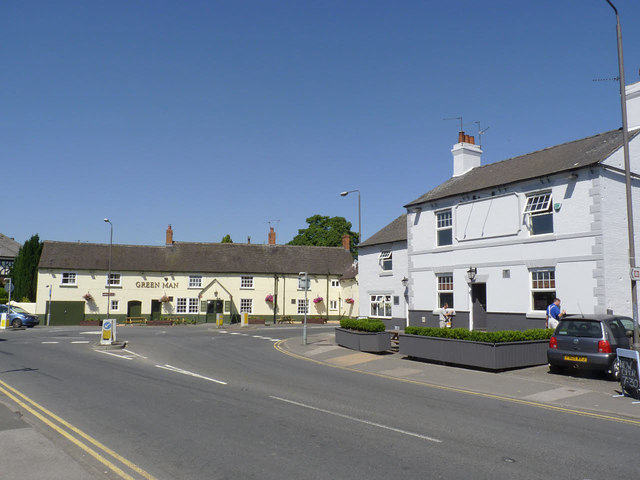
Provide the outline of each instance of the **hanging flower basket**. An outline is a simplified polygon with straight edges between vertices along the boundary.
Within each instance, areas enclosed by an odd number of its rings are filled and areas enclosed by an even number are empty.
[[[91,294],[87,292],[84,296],[83,294],[83,299],[88,302],[93,300],[93,298]]]
[[[347,304],[354,304],[354,299],[350,297],[351,298],[348,298],[345,300]]]
[[[323,301],[323,297],[319,297],[321,296],[317,297],[313,299],[313,303],[316,304],[321,303]]]
[[[274,298],[272,294],[268,294],[265,298],[265,302],[272,303],[274,299]]]
[[[164,303],[168,303],[170,300],[168,296],[164,295],[160,298],[160,302]]]

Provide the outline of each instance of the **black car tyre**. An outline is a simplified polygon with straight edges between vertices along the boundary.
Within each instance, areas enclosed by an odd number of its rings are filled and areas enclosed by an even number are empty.
[[[20,319],[16,318],[12,320],[11,324],[13,328],[20,328],[22,325],[22,323]]]
[[[610,380],[617,381],[620,379],[620,364],[619,359],[616,358],[611,364],[608,371],[607,370],[607,375]]]
[[[556,365],[549,364],[549,372],[553,374],[559,374],[563,373],[565,369],[563,367]]]

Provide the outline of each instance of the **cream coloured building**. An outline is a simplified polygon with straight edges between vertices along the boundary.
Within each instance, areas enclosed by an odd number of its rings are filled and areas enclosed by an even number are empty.
[[[38,269],[36,312],[44,324],[50,304],[50,325],[76,324],[83,320],[112,317],[123,323],[127,318],[142,319],[180,318],[200,322],[215,322],[216,314],[221,313],[225,322],[238,321],[242,312],[268,323],[287,317],[300,320],[307,309],[307,316],[335,319],[345,316],[356,316],[358,311],[358,288],[350,252],[346,248],[276,245],[274,233],[269,245],[173,242],[173,231],[168,227],[166,246],[117,245],[111,246],[111,273],[108,281],[110,245],[102,244],[45,241]],[[306,305],[304,283],[299,280],[299,272],[307,272],[309,280]]]

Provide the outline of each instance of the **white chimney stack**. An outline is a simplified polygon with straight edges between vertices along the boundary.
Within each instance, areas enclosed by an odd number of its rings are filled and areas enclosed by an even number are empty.
[[[454,145],[451,151],[453,156],[453,177],[460,176],[481,165],[481,157],[482,151],[479,145],[475,145],[475,141],[473,136],[465,135],[464,132],[459,132],[458,143]]]
[[[630,132],[640,128],[640,82],[625,86],[625,88],[627,107],[627,121],[628,129]]]

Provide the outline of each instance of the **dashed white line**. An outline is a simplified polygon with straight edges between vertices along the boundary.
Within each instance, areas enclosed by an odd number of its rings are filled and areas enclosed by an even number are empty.
[[[365,420],[320,408],[275,396],[270,396],[270,398],[301,407],[320,412],[336,416],[342,418],[372,426],[392,431],[398,433],[415,437],[425,440],[437,443],[442,443],[442,440],[412,432]]]
[[[57,344],[61,342],[57,341],[43,341],[40,343],[45,344]]]
[[[75,344],[87,344],[91,342],[87,341],[73,341],[70,343]]]
[[[164,369],[170,371],[187,375],[224,385],[228,383],[219,380],[207,377],[191,372],[166,364],[164,365],[154,365],[158,368]]]

